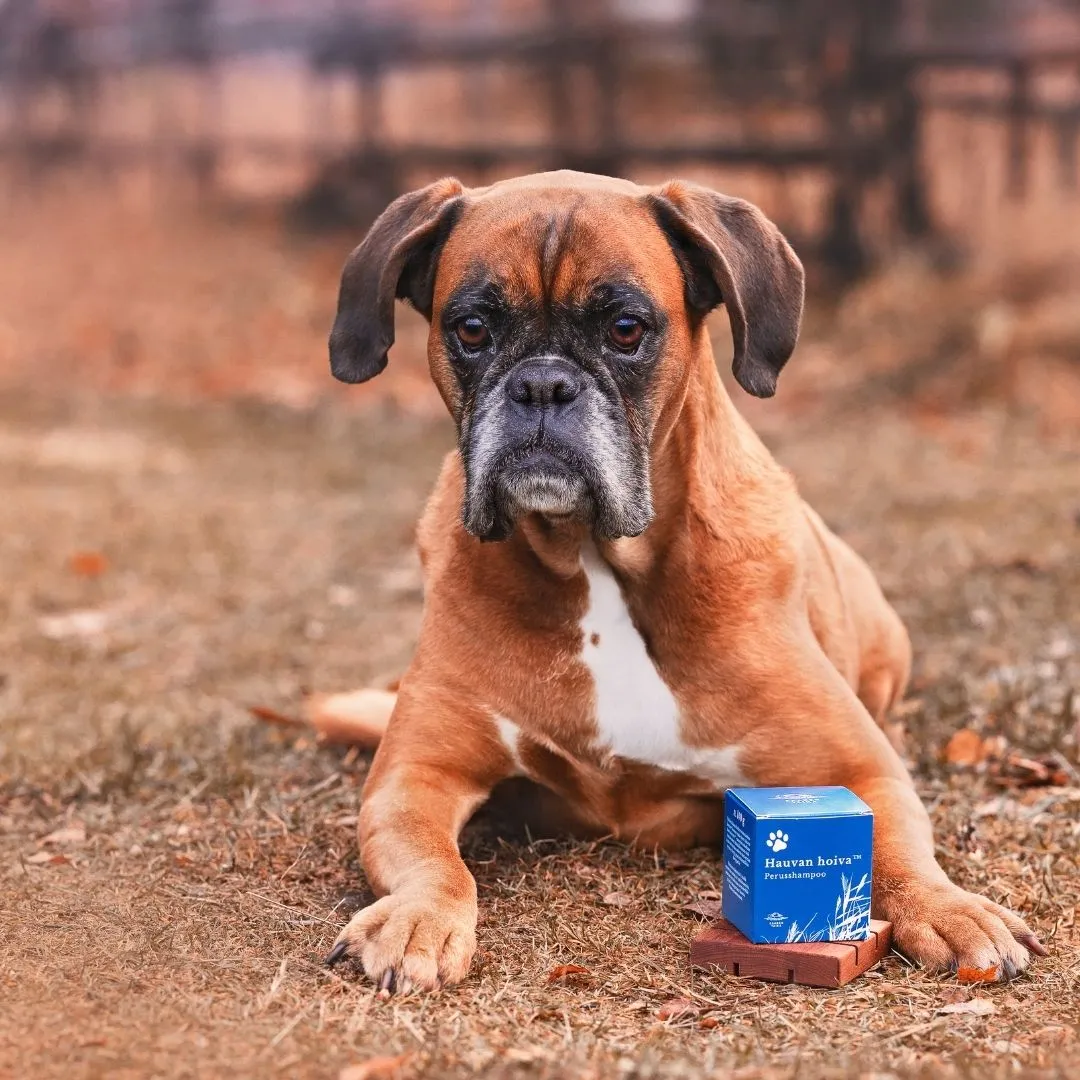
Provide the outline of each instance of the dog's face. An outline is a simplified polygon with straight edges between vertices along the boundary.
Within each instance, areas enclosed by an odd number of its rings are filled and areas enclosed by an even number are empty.
[[[506,539],[526,513],[580,520],[603,538],[639,535],[651,521],[650,450],[659,415],[685,396],[705,314],[725,301],[734,327],[736,377],[749,392],[768,397],[796,341],[802,305],[802,267],[774,226],[749,204],[678,182],[648,190],[621,180],[553,172],[468,191],[452,179],[400,198],[380,218],[346,264],[330,348],[333,373],[347,382],[364,381],[383,369],[393,337],[394,297],[408,299],[430,320],[429,361],[433,377],[457,424],[466,485],[463,519],[467,530],[486,540]]]

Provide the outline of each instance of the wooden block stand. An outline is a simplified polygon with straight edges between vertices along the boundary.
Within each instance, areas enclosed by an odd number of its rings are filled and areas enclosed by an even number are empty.
[[[871,920],[869,937],[863,941],[836,943],[824,942],[789,944],[754,944],[725,919],[719,919],[714,926],[701,932],[691,943],[690,956],[692,966],[700,968],[718,967],[737,976],[826,988],[839,988],[869,969],[888,953],[891,942],[891,923]]]

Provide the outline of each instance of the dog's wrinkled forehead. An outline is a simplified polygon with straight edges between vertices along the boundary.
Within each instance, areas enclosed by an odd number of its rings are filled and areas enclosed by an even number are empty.
[[[435,286],[434,309],[438,312],[463,284],[491,283],[512,306],[577,305],[599,286],[629,284],[645,291],[663,308],[678,309],[683,301],[682,279],[671,246],[636,190],[627,184],[628,190],[512,186],[491,188],[464,209],[442,252]]]

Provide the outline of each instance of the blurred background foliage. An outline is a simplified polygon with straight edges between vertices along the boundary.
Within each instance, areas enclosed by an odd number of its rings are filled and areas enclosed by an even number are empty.
[[[169,316],[170,297],[202,288],[208,299],[244,290],[230,249],[268,242],[287,265],[288,294],[252,313],[264,340],[270,321],[275,351],[291,343],[276,396],[298,402],[319,393],[306,351],[323,331],[340,253],[396,194],[450,172],[475,185],[537,169],[569,167],[653,181],[684,175],[759,202],[789,235],[810,267],[815,296],[846,303],[831,345],[849,351],[840,334],[853,330],[866,373],[883,367],[896,390],[903,369],[961,370],[947,392],[949,401],[991,391],[1024,398],[1023,373],[1033,359],[1062,393],[1071,394],[1080,332],[1073,296],[1080,120],[1080,6],[1073,0],[554,0],[0,0],[0,189],[7,241],[0,278],[11,278],[0,320],[0,379],[26,379],[26,370],[80,374],[114,388],[198,372],[206,393],[243,385],[254,359],[232,311],[204,311],[204,324],[225,323],[203,343],[180,310]],[[128,314],[141,301],[160,325],[157,347],[147,356],[146,323]],[[70,240],[94,252],[92,271],[71,266]],[[375,393],[424,398],[422,379]],[[878,324],[903,325],[913,340],[873,333]],[[163,260],[174,262],[159,296],[152,291]],[[86,295],[109,278],[115,295]],[[35,303],[54,317],[26,321]],[[180,374],[169,353],[190,356]],[[202,249],[188,253],[192,236],[204,234]]]

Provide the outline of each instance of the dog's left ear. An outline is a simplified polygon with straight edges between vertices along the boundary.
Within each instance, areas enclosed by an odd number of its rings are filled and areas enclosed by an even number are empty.
[[[686,300],[692,311],[702,317],[722,302],[727,307],[734,341],[733,374],[744,390],[760,398],[774,395],[778,376],[796,346],[804,302],[804,272],[801,262],[775,225],[755,205],[687,182],[672,181],[646,196],[681,265],[686,283]]]
[[[331,369],[335,378],[348,383],[361,383],[380,373],[386,366],[389,350],[394,341],[394,300],[400,298],[408,301],[430,320],[438,254],[460,210],[464,188],[457,179],[447,178],[396,199],[373,224],[361,244],[350,254],[342,273],[337,313],[329,342]]]

